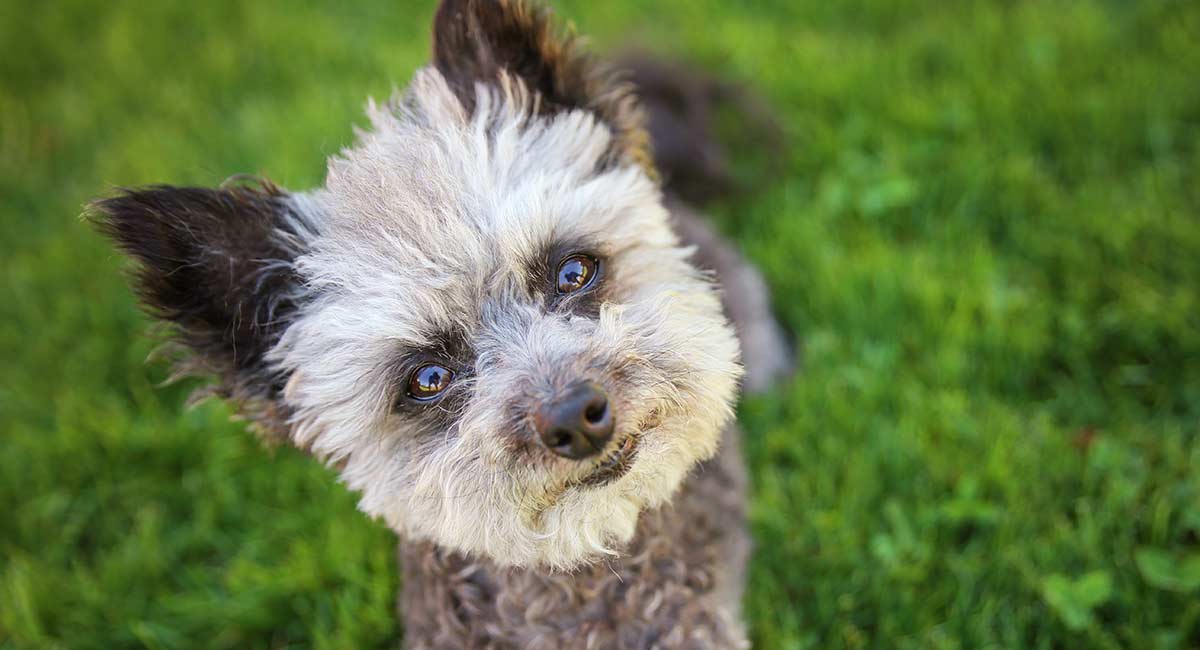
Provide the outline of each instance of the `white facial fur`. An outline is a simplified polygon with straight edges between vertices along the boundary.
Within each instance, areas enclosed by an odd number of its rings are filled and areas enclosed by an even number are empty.
[[[714,453],[740,378],[736,340],[709,280],[693,268],[670,227],[658,188],[642,169],[632,165],[596,172],[611,131],[583,109],[532,117],[532,99],[521,84],[506,77],[498,87],[479,86],[476,113],[468,116],[440,74],[431,67],[419,71],[404,96],[382,107],[369,106],[372,128],[329,163],[326,187],[292,199],[319,231],[297,262],[304,296],[301,310],[268,359],[292,375],[283,398],[293,413],[293,441],[341,467],[343,481],[361,493],[360,507],[402,534],[511,565],[568,568],[609,554],[632,537],[640,511],[667,502],[691,467]],[[577,379],[596,381],[607,390],[616,418],[616,440],[646,427],[630,471],[602,487],[574,486],[597,462],[562,459],[541,448],[528,424],[531,407]],[[598,317],[555,309],[538,290],[531,264],[556,246],[579,242],[601,258],[605,269]],[[408,376],[399,364],[405,354],[428,350],[440,332],[458,333],[470,360],[441,403],[396,408]]]

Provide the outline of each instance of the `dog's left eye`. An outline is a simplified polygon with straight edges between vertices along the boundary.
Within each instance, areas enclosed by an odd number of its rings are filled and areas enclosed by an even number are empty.
[[[407,390],[409,397],[420,401],[431,400],[447,388],[454,376],[452,371],[440,365],[433,363],[427,363],[417,368],[410,376]]]
[[[593,282],[599,265],[596,259],[586,254],[574,254],[564,259],[559,265],[556,282],[558,293],[565,294],[581,290],[587,287]]]

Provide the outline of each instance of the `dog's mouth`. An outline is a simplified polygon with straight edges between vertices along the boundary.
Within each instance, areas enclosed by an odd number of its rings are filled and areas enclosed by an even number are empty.
[[[659,425],[662,418],[660,409],[654,409],[642,420],[634,431],[625,435],[618,445],[603,458],[591,472],[575,482],[578,487],[592,488],[599,487],[612,483],[626,474],[634,464],[640,443],[645,434]]]
[[[624,440],[612,451],[608,453],[598,465],[588,474],[576,482],[579,487],[600,487],[608,484],[625,475],[633,464],[641,437],[641,433],[632,433],[625,436]]]
[[[635,463],[639,447],[646,435],[653,435],[655,430],[662,422],[664,415],[660,408],[655,408],[638,422],[637,426],[631,431],[618,438],[619,442],[582,476],[570,479],[552,486],[540,500],[529,509],[527,515],[530,525],[534,527],[542,527],[542,515],[556,504],[561,496],[568,491],[577,488],[585,490],[599,488],[613,483],[627,474]]]

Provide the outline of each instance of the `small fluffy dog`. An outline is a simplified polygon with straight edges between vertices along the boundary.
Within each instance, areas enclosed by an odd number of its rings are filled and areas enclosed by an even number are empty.
[[[409,647],[737,647],[747,644],[738,609],[748,542],[744,519],[744,482],[732,409],[740,381],[755,390],[788,369],[788,350],[760,277],[658,178],[714,166],[692,112],[712,95],[662,67],[640,69],[647,108],[632,85],[580,52],[541,9],[520,0],[444,0],[435,15],[433,63],[417,72],[407,90],[382,106],[369,106],[371,128],[329,162],[324,187],[291,193],[263,181],[207,189],[163,186],[125,191],[92,206],[98,226],[138,263],[134,286],[150,313],[171,325],[185,371],[216,377],[212,392],[232,402],[268,439],[287,440],[337,468],[347,486],[361,494],[360,508],[398,532],[403,575],[400,606]]]

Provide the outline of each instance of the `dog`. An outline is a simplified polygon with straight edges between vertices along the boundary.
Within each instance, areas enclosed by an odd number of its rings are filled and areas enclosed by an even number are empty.
[[[229,401],[266,440],[291,443],[336,468],[345,484],[360,495],[359,508],[398,533],[403,577],[399,605],[409,648],[524,647],[745,647],[747,638],[739,607],[749,540],[744,514],[746,484],[733,414],[739,386],[758,391],[789,372],[791,351],[760,275],[673,188],[717,185],[724,164],[693,109],[713,100],[713,86],[650,63],[633,70],[633,81],[583,51],[546,10],[525,0],[442,0],[433,23],[433,59],[388,103],[368,105],[370,128],[329,161],[325,185],[303,192],[288,192],[266,181],[237,178],[217,188],[157,186],[119,191],[89,208],[99,229],[136,262],[132,283],[144,307],[171,330],[181,373],[212,377],[208,393]]]

